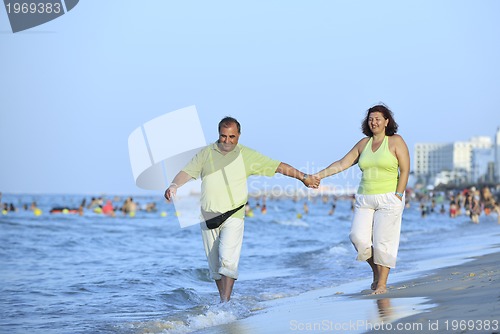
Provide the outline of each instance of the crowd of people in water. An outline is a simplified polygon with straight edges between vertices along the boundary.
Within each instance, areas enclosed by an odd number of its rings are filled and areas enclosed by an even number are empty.
[[[158,212],[156,202],[148,202],[143,205],[133,200],[133,197],[128,197],[122,201],[120,197],[116,196],[111,199],[106,199],[101,196],[98,197],[91,197],[90,202],[87,204],[87,198],[84,198],[78,206],[55,206],[50,209],[49,214],[77,214],[82,215],[86,212],[90,212],[115,217],[119,214],[127,215],[133,217],[137,211],[154,212]],[[35,200],[28,204],[27,202],[17,206],[13,203],[2,202],[2,194],[0,191],[0,200],[1,214],[5,215],[11,212],[16,212],[21,210],[26,211],[33,211],[36,216],[41,215],[42,211]]]
[[[482,215],[496,214],[500,225],[500,193],[497,189],[492,190],[488,187],[477,188],[473,187],[445,192],[417,191],[407,190],[406,199],[406,207],[408,208],[418,202],[421,217],[424,218],[431,214],[446,214],[453,218],[461,216],[469,217],[472,223],[478,224]],[[99,197],[91,197],[89,203],[85,197],[78,206],[55,206],[50,209],[49,214],[75,214],[84,215],[87,211],[112,217],[123,216],[135,217],[136,212],[154,213],[159,212],[157,203],[153,201],[142,203],[137,202],[130,196],[124,199],[115,195],[111,200],[99,195]],[[295,202],[304,201],[297,213],[297,218],[301,219],[310,212],[310,204],[320,201],[328,207],[324,212],[332,217],[335,213],[338,199],[350,201],[350,209],[354,210],[355,200],[354,195],[342,196],[326,195],[301,197],[297,195],[291,199]],[[28,203],[22,203],[2,202],[2,194],[0,191],[0,209],[3,216],[11,212],[24,211],[32,211],[37,217],[43,213],[35,201]],[[266,196],[253,196],[247,203],[245,209],[247,218],[253,217],[255,213],[266,214],[268,209]],[[166,211],[161,211],[161,216],[167,216]]]
[[[464,215],[470,218],[471,222],[477,224],[480,222],[480,216],[483,215],[487,216],[495,212],[500,225],[500,194],[498,193],[495,195],[490,188],[485,186],[480,188],[472,187],[459,190],[449,191],[446,195],[444,200],[432,192],[420,193],[416,196],[420,206],[421,215],[424,219],[427,215],[434,213],[447,214],[452,218]],[[447,202],[447,207],[444,206]]]

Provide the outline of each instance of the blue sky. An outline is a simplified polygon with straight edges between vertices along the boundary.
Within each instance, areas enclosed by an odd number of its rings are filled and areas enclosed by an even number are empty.
[[[135,185],[129,161],[127,141],[131,132],[144,123],[167,112],[192,105],[196,105],[207,142],[217,139],[217,122],[227,114],[238,118],[242,124],[241,143],[304,170],[318,169],[341,157],[361,138],[360,123],[367,108],[382,101],[392,109],[412,154],[415,143],[461,141],[477,135],[493,136],[499,126],[500,86],[500,20],[500,2],[496,1],[240,1],[88,1],[83,1],[62,17],[26,31],[12,34],[4,8],[0,9],[0,136],[2,159],[0,166],[0,191],[9,193],[143,194]],[[184,138],[170,138],[165,141],[189,140],[190,133],[187,125]],[[345,182],[345,177],[332,182]]]

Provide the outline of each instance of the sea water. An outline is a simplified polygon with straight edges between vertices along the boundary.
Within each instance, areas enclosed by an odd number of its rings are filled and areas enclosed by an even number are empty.
[[[350,199],[338,199],[334,213],[329,215],[333,199],[323,201],[321,196],[297,199],[283,198],[266,200],[267,213],[262,213],[262,198],[252,198],[249,202],[254,216],[246,218],[239,277],[235,284],[232,301],[220,305],[216,285],[210,280],[198,225],[180,229],[175,207],[159,195],[133,198],[140,205],[154,202],[158,210],[153,212],[139,211],[133,216],[117,212],[116,217],[110,217],[85,209],[83,214],[50,214],[50,208],[58,206],[78,207],[84,197],[89,204],[90,196],[74,195],[54,195],[4,194],[1,201],[15,204],[17,211],[0,213],[0,333],[187,333],[248,317],[267,306],[269,301],[297,295],[308,291],[369,278],[371,274],[368,265],[355,261],[356,255],[348,236],[353,213]],[[466,254],[481,249],[484,237],[498,234],[500,230],[495,215],[481,217],[480,225],[472,224],[466,215],[451,219],[447,214],[431,213],[423,218],[417,203],[411,203],[404,213],[397,267],[391,273],[401,273],[414,270],[419,261],[443,257],[458,253]],[[37,215],[21,206],[36,202],[42,213]],[[120,207],[125,198],[107,197]],[[309,213],[304,213],[304,202],[309,207]]]

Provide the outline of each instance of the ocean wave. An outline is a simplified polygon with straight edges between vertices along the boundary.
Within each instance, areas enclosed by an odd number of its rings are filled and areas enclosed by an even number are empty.
[[[299,227],[308,228],[309,226],[309,224],[303,220],[297,219],[290,220],[272,220],[272,223],[285,226]]]
[[[164,272],[166,278],[174,279],[179,282],[186,281],[186,279],[190,281],[201,282],[199,281],[206,282],[211,282],[213,281],[210,276],[209,270],[205,268],[175,268],[174,270],[170,269]]]
[[[161,294],[159,297],[173,309],[186,309],[186,306],[194,306],[199,304],[203,302],[203,298],[197,293],[195,289],[191,288],[178,288],[171,291]]]
[[[207,328],[230,323],[249,315],[251,311],[245,303],[232,300],[226,303],[199,306],[192,308],[186,312],[177,314],[163,319],[159,319],[137,322],[121,325],[120,327],[129,329],[130,334],[149,333],[176,334],[193,332]]]
[[[342,244],[331,247],[329,250],[329,254],[334,255],[345,255],[349,253],[350,253],[346,246]]]

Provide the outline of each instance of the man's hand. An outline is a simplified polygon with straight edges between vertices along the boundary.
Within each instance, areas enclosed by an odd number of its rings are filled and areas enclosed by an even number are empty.
[[[320,183],[320,179],[315,175],[308,175],[305,180],[302,180],[302,181],[306,187],[317,189],[319,187]]]
[[[320,179],[315,175],[309,175],[302,172],[298,170],[286,163],[281,162],[275,171],[287,176],[292,177],[298,180],[302,181],[305,186],[311,188],[318,188],[320,183]]]
[[[166,190],[164,196],[168,201],[169,201],[175,198],[176,194],[178,188],[182,186],[187,182],[193,178],[190,175],[183,171],[180,171],[174,178],[169,186]]]
[[[166,190],[164,196],[168,201],[170,201],[175,197],[177,190],[177,185],[175,184],[171,184]]]

